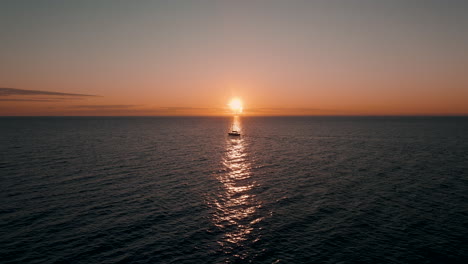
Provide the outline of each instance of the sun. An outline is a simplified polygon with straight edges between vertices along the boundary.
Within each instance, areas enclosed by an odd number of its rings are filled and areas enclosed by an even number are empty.
[[[236,114],[242,113],[243,108],[242,101],[238,98],[233,98],[228,104],[231,110]]]

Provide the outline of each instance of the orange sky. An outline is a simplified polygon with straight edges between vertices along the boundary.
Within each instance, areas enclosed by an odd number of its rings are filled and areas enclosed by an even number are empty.
[[[227,104],[232,97],[241,97],[244,103],[244,115],[468,115],[468,66],[467,4],[395,0],[391,5],[369,1],[318,1],[314,2],[284,1],[205,1],[197,4],[180,1],[141,3],[116,3],[112,1],[87,1],[58,3],[53,1],[7,2],[0,11],[0,32],[3,36],[0,53],[0,116],[31,115],[231,115]]]

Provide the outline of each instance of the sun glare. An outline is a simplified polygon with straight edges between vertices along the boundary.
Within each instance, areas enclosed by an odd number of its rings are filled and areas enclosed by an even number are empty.
[[[231,100],[229,104],[228,104],[231,110],[236,114],[242,113],[243,107],[241,99],[235,98]]]

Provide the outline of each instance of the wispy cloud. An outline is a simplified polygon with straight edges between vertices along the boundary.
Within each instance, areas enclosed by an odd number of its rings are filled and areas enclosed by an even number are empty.
[[[253,108],[245,109],[245,111],[244,112],[249,114],[256,115],[303,115],[332,114],[337,113],[337,110],[330,109],[310,108],[282,108],[279,107],[275,108]]]
[[[74,115],[78,114],[82,114],[86,115],[90,114],[109,115],[138,115],[151,116],[153,115],[158,116],[181,115],[181,116],[200,115],[217,115],[223,113],[223,109],[219,108],[212,108],[190,107],[151,107],[143,105],[106,105],[73,105],[68,107],[61,113]]]
[[[76,97],[70,98],[62,98],[58,97],[60,98],[42,98],[38,99],[30,98],[19,98],[21,99],[15,98],[0,98],[0,101],[9,102],[57,102],[73,100],[82,100],[83,98]]]
[[[70,107],[72,108],[83,109],[95,110],[104,109],[129,109],[141,106],[139,105],[74,105]]]
[[[206,107],[207,108],[201,107],[160,107],[152,110],[159,111],[180,112],[193,111],[200,111],[215,112],[219,112],[223,110],[222,108],[216,108],[210,107],[212,108]]]
[[[55,92],[51,91],[30,90],[29,90],[13,88],[0,88],[0,96],[10,96],[15,95],[26,96],[39,95],[60,96],[67,96],[88,97],[96,97],[97,95],[80,94],[70,93]]]
[[[303,112],[312,111],[323,111],[323,109],[313,108],[283,108],[278,107],[274,108],[250,108],[246,110],[249,110],[259,112],[270,112],[285,111],[299,111]]]
[[[4,99],[5,98],[0,98],[0,101],[11,102],[55,102],[60,100],[54,99],[14,99],[10,98]]]

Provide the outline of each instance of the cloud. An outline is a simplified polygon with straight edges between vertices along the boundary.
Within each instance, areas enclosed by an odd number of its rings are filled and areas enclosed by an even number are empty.
[[[11,98],[6,99],[0,98],[0,101],[13,102],[55,102],[60,100],[54,99],[9,99]]]
[[[139,106],[141,105],[73,105],[75,106],[71,106],[71,108],[88,109],[92,110],[107,109],[125,109],[134,108]]]
[[[0,88],[0,96],[41,96],[45,95],[50,96],[57,96],[78,97],[97,97],[97,95],[80,94],[70,93],[66,93],[47,91],[32,90],[28,90],[12,88]]]
[[[105,115],[120,115],[125,116],[129,115],[136,116],[170,116],[175,115],[179,116],[204,115],[218,115],[223,112],[221,108],[211,108],[189,107],[151,107],[143,105],[73,105],[68,107],[62,111],[62,114],[79,115],[81,114],[86,115],[92,114]]]
[[[244,110],[245,113],[255,115],[320,115],[324,114],[324,115],[337,113],[339,111],[331,109],[308,108],[250,108]]]
[[[152,110],[159,111],[167,111],[174,112],[183,111],[181,112],[188,111],[201,111],[216,112],[221,111],[222,108],[211,108],[205,107],[207,108],[199,107],[160,107]]]
[[[84,98],[44,98],[38,99],[26,98],[22,99],[14,98],[0,98],[0,101],[9,102],[56,102],[72,100],[81,100]]]
[[[276,107],[278,108],[251,108],[246,110],[250,110],[258,112],[271,112],[288,111],[297,111],[301,112],[316,111],[323,111],[323,109],[313,108],[282,108]]]

